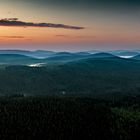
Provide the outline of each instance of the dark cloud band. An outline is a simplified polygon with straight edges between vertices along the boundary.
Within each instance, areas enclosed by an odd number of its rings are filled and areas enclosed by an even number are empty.
[[[21,39],[26,37],[23,36],[0,36],[0,38],[4,38],[17,39]]]
[[[55,37],[63,38],[67,38],[72,39],[72,38],[75,39],[88,39],[92,38],[93,39],[97,37],[95,36],[73,36],[67,35],[63,35],[59,34],[61,35],[55,35]]]
[[[14,26],[29,27],[47,27],[56,28],[71,29],[77,30],[84,29],[84,27],[73,26],[69,25],[60,24],[46,23],[38,23],[28,22],[20,21],[16,18],[7,18],[9,19],[6,18],[4,19],[0,19],[0,26]]]

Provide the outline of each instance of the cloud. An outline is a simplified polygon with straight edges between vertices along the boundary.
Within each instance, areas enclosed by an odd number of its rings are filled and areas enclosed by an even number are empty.
[[[73,26],[69,25],[60,24],[46,23],[37,23],[29,22],[19,21],[18,18],[6,18],[4,19],[0,19],[0,26],[12,26],[27,27],[47,27],[56,28],[71,29],[77,30],[84,29],[84,27]]]
[[[76,39],[74,38],[80,39],[84,39],[91,38],[92,39],[97,37],[95,36],[77,36],[67,35],[63,35],[59,34],[61,35],[55,35],[55,37],[65,38],[69,38]]]
[[[67,35],[54,35],[57,37],[66,37],[66,38],[71,36]]]
[[[17,39],[21,39],[26,37],[23,36],[0,36],[0,38],[4,38]]]

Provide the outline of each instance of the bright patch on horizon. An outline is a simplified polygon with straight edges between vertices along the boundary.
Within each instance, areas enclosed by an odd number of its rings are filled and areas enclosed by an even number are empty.
[[[34,63],[36,64],[30,64],[26,66],[33,67],[41,67],[46,63]]]
[[[121,58],[126,58],[127,59],[132,58],[136,55],[132,56],[118,56]]]

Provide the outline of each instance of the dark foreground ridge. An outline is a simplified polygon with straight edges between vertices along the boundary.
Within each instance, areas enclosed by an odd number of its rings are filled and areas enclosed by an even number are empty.
[[[140,103],[140,97],[137,97],[137,100],[130,98],[129,97],[121,101],[117,102],[108,102],[101,100],[96,100],[91,98],[71,97],[20,97],[15,96],[7,98],[0,98],[0,139],[3,140],[9,139],[7,140],[22,140],[29,139],[27,140],[37,139],[46,140],[44,139],[50,140],[57,139],[55,140],[65,139],[70,140],[75,139],[84,139],[105,140],[103,139],[112,140],[130,140],[134,139],[139,136],[140,126],[140,109],[139,111]]]

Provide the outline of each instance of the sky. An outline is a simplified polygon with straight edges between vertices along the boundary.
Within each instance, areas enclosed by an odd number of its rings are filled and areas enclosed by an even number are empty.
[[[130,49],[140,49],[140,0],[0,0],[0,49],[15,49],[38,50],[38,49],[62,51],[73,51],[96,50],[107,50]]]

